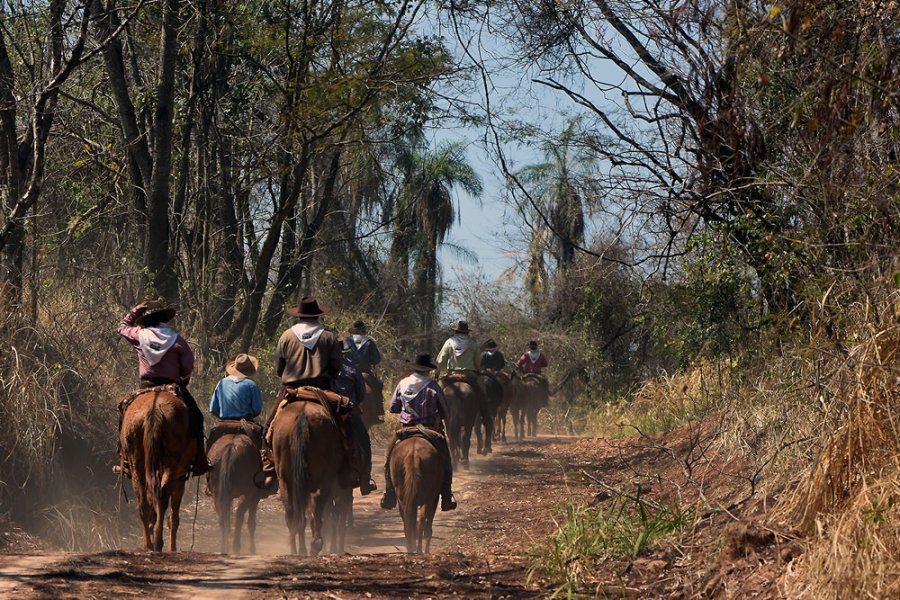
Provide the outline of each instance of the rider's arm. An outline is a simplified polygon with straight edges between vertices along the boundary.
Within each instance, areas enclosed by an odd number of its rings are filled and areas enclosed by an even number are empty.
[[[506,367],[505,359],[502,353],[498,351],[496,354],[498,355],[499,359],[499,363],[497,371],[498,370],[502,370]]]
[[[355,391],[356,399],[356,404],[359,404],[366,399],[366,392],[365,381],[360,373],[356,371],[353,380]]]
[[[369,346],[371,347],[369,359],[370,365],[374,366],[380,363],[382,359],[382,355],[375,342],[369,339]]]
[[[179,362],[180,372],[179,374],[182,381],[186,386],[191,377],[194,366],[195,360],[193,352],[187,342],[180,335],[174,345],[178,347],[179,353]]]
[[[143,313],[146,309],[146,304],[142,303],[129,310],[119,323],[117,327],[117,332],[135,346],[139,343],[139,332],[141,328],[136,325],[136,321]]]
[[[449,418],[449,408],[443,391],[439,385],[435,385],[431,387],[436,398],[437,408],[438,413],[443,421],[446,422]]]
[[[214,416],[221,419],[221,407],[219,398],[222,381],[220,380],[217,385],[213,393],[209,406],[209,412]]]
[[[452,353],[452,347],[449,340],[444,343],[436,358],[434,363],[438,365],[438,369],[435,370],[435,379],[438,378],[442,370],[448,370],[450,356]]]
[[[289,330],[283,334],[279,340],[276,351],[276,376],[281,377],[286,366],[286,360],[284,354],[285,335],[289,334],[293,335]]]
[[[401,392],[399,384],[398,384],[394,392],[390,405],[389,412],[399,414],[402,410],[402,401]]]
[[[327,376],[331,379],[336,378],[341,371],[342,365],[342,352],[341,354],[342,343],[335,336],[329,347],[329,355],[327,359]]]
[[[253,385],[251,386],[251,398],[249,416],[254,417],[258,416],[262,411],[262,406],[261,393],[259,387],[254,381],[250,380]]]
[[[542,368],[547,367],[549,363],[546,357],[543,353],[541,353],[536,364],[537,367]]]
[[[522,354],[516,362],[516,366],[521,370],[524,370],[524,366],[526,361],[526,355]]]

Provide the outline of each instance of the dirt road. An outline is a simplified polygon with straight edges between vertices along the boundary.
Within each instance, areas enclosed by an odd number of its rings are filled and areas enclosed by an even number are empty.
[[[17,553],[0,555],[0,596],[16,598],[146,596],[185,598],[317,598],[432,597],[454,595],[465,597],[517,598],[544,596],[548,591],[529,583],[526,553],[535,540],[551,531],[560,501],[580,483],[566,480],[563,456],[572,439],[542,438],[532,441],[497,445],[493,455],[473,459],[471,469],[458,474],[455,486],[460,509],[436,515],[433,555],[411,556],[399,551],[404,544],[399,513],[378,508],[379,493],[355,500],[355,525],[347,554],[309,558],[287,556],[287,538],[280,501],[275,496],[261,503],[255,556],[218,554],[218,531],[211,502],[201,493],[193,530],[194,485],[183,508],[178,554],[135,551],[141,544],[136,535],[123,540],[120,550],[97,553]]]

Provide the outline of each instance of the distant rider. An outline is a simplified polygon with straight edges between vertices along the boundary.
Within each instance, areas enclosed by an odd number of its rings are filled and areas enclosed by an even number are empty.
[[[372,466],[372,460],[371,441],[367,430],[363,422],[359,404],[366,400],[365,388],[365,382],[362,375],[348,359],[347,347],[344,345],[344,357],[341,370],[332,383],[331,390],[350,399],[351,406],[350,423],[351,436],[361,457],[359,486],[361,495],[365,496],[378,488],[371,476]]]
[[[390,405],[390,413],[400,413],[401,429],[421,425],[438,432],[444,433],[443,423],[449,418],[449,411],[443,391],[439,385],[428,375],[430,371],[437,368],[428,354],[420,354],[411,366],[413,373],[399,382],[396,387]],[[435,437],[435,439],[429,438],[437,447],[439,453],[444,462],[445,475],[441,493],[441,511],[448,511],[457,508],[457,503],[452,492],[452,462],[445,436]],[[390,456],[395,443],[401,438],[398,431],[388,446],[385,463],[385,491],[381,501],[381,508],[390,509],[396,505],[396,495],[390,473]]]
[[[226,376],[219,381],[213,393],[209,407],[209,412],[220,420],[238,420],[243,419],[252,420],[262,412],[262,404],[261,393],[257,384],[253,379],[258,369],[258,358],[241,352],[225,366]]]
[[[345,353],[343,361],[348,362],[358,370],[371,390],[371,399],[376,405],[372,407],[367,407],[366,411],[373,411],[377,421],[384,415],[383,396],[384,383],[374,374],[374,368],[382,361],[382,355],[376,343],[368,334],[367,324],[358,319],[349,330],[349,336],[342,342]]]
[[[502,371],[506,365],[503,353],[498,350],[498,344],[492,339],[488,339],[482,346],[483,351],[481,354],[480,361],[481,369],[486,371],[497,372]]]
[[[521,355],[516,364],[523,373],[528,374],[530,373],[540,375],[542,374],[542,369],[548,367],[548,362],[546,356],[538,350],[538,343],[533,340],[529,342],[529,350]]]

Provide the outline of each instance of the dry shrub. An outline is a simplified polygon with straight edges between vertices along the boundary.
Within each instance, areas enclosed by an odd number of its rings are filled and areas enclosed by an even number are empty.
[[[854,364],[851,383],[840,390],[846,400],[841,424],[829,437],[816,461],[802,478],[796,492],[783,498],[782,511],[816,534],[806,554],[784,580],[789,597],[842,598],[859,597],[900,598],[900,516],[896,504],[900,502],[900,399],[898,395],[900,347],[900,332],[895,305],[891,303],[889,317],[881,322],[892,323],[889,327],[870,333],[870,338],[851,349],[848,364]],[[837,376],[836,381],[848,380]]]

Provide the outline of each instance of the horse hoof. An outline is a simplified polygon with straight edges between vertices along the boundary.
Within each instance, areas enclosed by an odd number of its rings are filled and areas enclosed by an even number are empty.
[[[312,541],[310,548],[310,556],[318,556],[322,549],[324,544],[322,538],[318,538]]]

